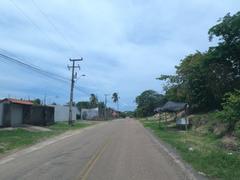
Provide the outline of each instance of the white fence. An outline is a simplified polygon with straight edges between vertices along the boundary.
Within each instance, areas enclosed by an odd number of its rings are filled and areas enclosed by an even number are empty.
[[[95,108],[91,109],[82,109],[81,112],[81,119],[84,120],[92,120],[97,119],[99,115],[99,111],[98,108]]]

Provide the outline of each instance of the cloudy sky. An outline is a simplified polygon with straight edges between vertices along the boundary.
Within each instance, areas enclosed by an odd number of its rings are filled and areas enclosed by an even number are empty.
[[[185,56],[198,50],[204,51],[213,44],[208,42],[208,29],[216,23],[218,19],[229,12],[236,13],[240,8],[240,0],[166,0],[36,0],[0,0],[0,53],[12,57],[17,58],[26,63],[31,64],[45,70],[70,78],[70,72],[67,68],[70,58],[84,57],[84,61],[80,63],[82,68],[78,75],[86,73],[86,77],[79,78],[77,85],[81,91],[75,91],[75,101],[87,100],[90,93],[95,93],[100,100],[104,100],[104,94],[110,94],[117,91],[120,96],[120,110],[131,110],[135,108],[134,98],[146,89],[152,89],[162,93],[162,84],[154,78],[162,74],[171,74],[175,72],[174,66],[178,64]],[[46,94],[48,102],[64,103],[68,101],[69,93],[69,84],[59,82],[36,73],[0,57],[0,98],[7,97],[26,98],[43,98]]]

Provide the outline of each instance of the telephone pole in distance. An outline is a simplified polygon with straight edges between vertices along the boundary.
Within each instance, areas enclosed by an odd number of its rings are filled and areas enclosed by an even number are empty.
[[[111,95],[109,94],[105,94],[105,102],[104,115],[106,121],[107,119],[107,97]]]
[[[81,59],[70,59],[70,62],[72,62],[72,66],[68,66],[69,70],[73,69],[72,70],[71,85],[70,95],[69,110],[69,122],[68,120],[69,125],[73,125],[72,114],[73,101],[73,97],[74,85],[77,74],[75,74],[75,69],[79,69],[80,71],[80,65],[76,65],[75,66],[76,62],[83,61],[83,58],[79,58]]]

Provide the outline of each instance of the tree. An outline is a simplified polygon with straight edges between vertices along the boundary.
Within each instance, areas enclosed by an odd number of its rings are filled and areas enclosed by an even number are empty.
[[[224,67],[224,72],[222,73],[222,77],[227,77],[225,78],[225,82],[229,81],[228,82],[229,89],[240,89],[240,30],[239,32],[240,26],[240,12],[236,13],[236,14],[231,16],[230,13],[221,19],[220,19],[218,24],[212,27],[209,31],[209,37],[210,41],[215,37],[217,37],[219,42],[217,46],[213,47],[211,47],[209,51],[215,58],[216,63],[215,64],[217,63],[223,67]]]
[[[162,95],[153,90],[149,90],[145,91],[140,95],[136,97],[137,108],[136,111],[136,115],[140,117],[145,117],[150,116],[154,114],[154,109],[158,107],[163,105],[166,101],[165,97]]]
[[[81,101],[76,104],[77,108],[81,111],[81,109],[86,109],[91,108],[90,102],[86,101]]]
[[[41,100],[38,98],[34,100],[31,102],[35,105],[41,105]]]
[[[96,95],[95,94],[91,94],[89,99],[91,107],[92,108],[94,108],[98,106],[98,99]]]
[[[112,98],[113,102],[117,104],[117,111],[119,108],[119,103],[118,105],[119,101],[119,98],[118,93],[114,92],[112,95]]]
[[[218,37],[219,42],[217,46],[213,47],[210,47],[208,51],[202,53],[198,51],[185,57],[181,62],[179,66],[176,66],[176,75],[163,75],[157,79],[166,81],[167,83],[165,87],[166,97],[171,100],[188,102],[196,110],[200,111],[204,110],[221,109],[222,99],[227,92],[231,92],[235,89],[240,89],[240,30],[240,12],[232,16],[228,14],[209,30],[209,38],[211,41],[214,37]]]

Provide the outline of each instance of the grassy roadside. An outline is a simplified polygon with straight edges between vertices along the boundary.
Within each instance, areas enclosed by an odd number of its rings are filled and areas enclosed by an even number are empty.
[[[76,122],[74,126],[73,127],[69,126],[66,122],[60,122],[62,123],[57,123],[48,127],[51,131],[30,131],[23,129],[19,128],[12,130],[1,130],[0,133],[0,155],[1,155],[10,151],[17,149],[23,148],[33,144],[37,143],[46,139],[60,134],[70,130],[75,130],[83,128],[91,125],[92,124]]]
[[[182,158],[187,162],[192,165],[192,167],[198,171],[202,172],[207,175],[211,179],[218,179],[235,180],[240,178],[240,154],[235,152],[230,152],[220,148],[219,145],[219,139],[215,136],[211,134],[200,134],[193,131],[184,132],[182,131],[178,131],[173,128],[165,128],[163,124],[159,127],[158,122],[150,119],[146,120],[147,119],[141,119],[140,121],[146,128],[150,128],[159,138],[169,144],[176,149]]]

